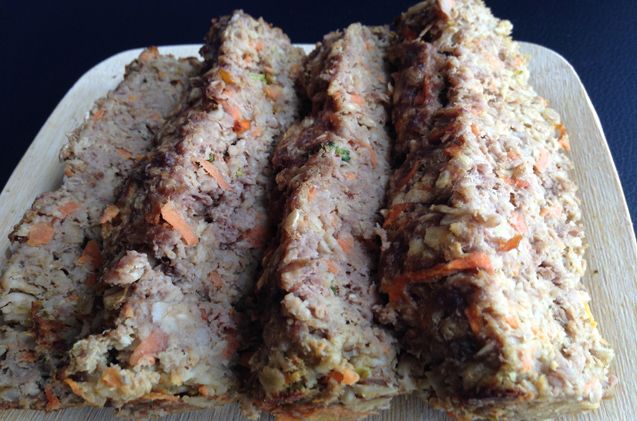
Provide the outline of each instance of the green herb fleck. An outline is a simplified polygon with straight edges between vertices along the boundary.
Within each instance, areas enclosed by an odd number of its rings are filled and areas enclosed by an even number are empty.
[[[249,77],[256,81],[260,81],[263,83],[267,83],[267,79],[264,73],[249,73]]]
[[[334,295],[337,295],[337,290],[335,286],[331,286],[330,288]]]
[[[236,177],[240,177],[244,175],[244,173],[243,168],[239,168],[238,170],[237,168],[235,175]]]
[[[211,162],[211,163],[215,161],[215,159],[216,159],[214,154],[210,154],[208,158],[207,157],[207,161]]]
[[[341,160],[345,162],[349,162],[351,158],[350,153],[350,151],[346,148],[340,147],[336,145],[332,142],[330,141],[326,146],[326,150],[329,151],[334,151],[335,155],[341,158]]]

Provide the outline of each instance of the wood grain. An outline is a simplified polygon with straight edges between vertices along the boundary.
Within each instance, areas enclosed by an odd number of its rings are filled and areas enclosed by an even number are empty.
[[[620,380],[614,399],[604,402],[599,410],[593,413],[567,419],[598,421],[633,420],[637,411],[637,342],[635,338],[637,331],[637,244],[621,185],[599,119],[579,78],[570,64],[555,52],[537,45],[522,43],[523,51],[530,55],[531,79],[538,92],[545,97],[560,114],[570,134],[572,147],[571,157],[575,163],[574,177],[579,187],[589,248],[587,257],[589,268],[584,281],[592,296],[592,310],[598,321],[604,337],[613,345],[617,353],[614,369]],[[83,119],[95,100],[117,85],[123,74],[124,65],[134,59],[141,50],[131,50],[112,57],[97,65],[78,80],[49,117],[12,175],[0,196],[0,251],[8,248],[7,235],[39,193],[54,189],[61,181],[62,167],[56,157],[67,136]],[[47,414],[30,411],[0,411],[0,419],[21,421],[84,420],[104,420],[113,418],[113,411],[104,409],[76,409]],[[448,420],[444,414],[429,409],[416,398],[401,398],[394,401],[391,409],[368,420]],[[176,415],[166,418],[171,421],[220,420],[243,420],[236,407],[230,405],[223,408]],[[160,51],[178,56],[197,55],[198,45],[161,47]],[[6,259],[2,253],[0,264]]]

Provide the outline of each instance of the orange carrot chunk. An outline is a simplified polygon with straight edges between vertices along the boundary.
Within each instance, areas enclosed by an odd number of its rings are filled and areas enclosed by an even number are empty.
[[[198,244],[198,238],[192,229],[175,208],[173,202],[168,202],[161,207],[161,215],[163,219],[177,231],[178,231],[188,246],[193,246]]]
[[[338,243],[341,248],[345,254],[349,255],[351,252],[353,248],[354,244],[354,240],[351,234],[345,234],[338,237],[337,241]]]
[[[360,380],[360,376],[355,371],[348,368],[342,368],[339,370],[334,370],[330,373],[330,377],[342,384],[348,385],[352,385],[356,383]]]
[[[210,176],[214,178],[220,188],[224,190],[229,190],[230,186],[225,179],[217,167],[210,162],[206,160],[197,160],[197,162]]]
[[[52,411],[60,409],[61,405],[60,401],[53,391],[51,385],[47,384],[44,389],[45,395],[47,401],[45,409],[48,411]]]
[[[383,227],[387,227],[393,224],[393,223],[398,216],[405,210],[410,207],[410,203],[402,203],[392,206],[389,210],[389,212],[388,212],[384,222]]]
[[[499,244],[498,251],[507,252],[516,248],[517,248],[522,238],[522,234],[516,234],[515,236],[508,240],[499,242]]]
[[[59,211],[64,215],[62,216],[66,217],[73,214],[74,213],[80,208],[80,204],[74,201],[70,201],[60,206]]]
[[[94,240],[89,240],[86,245],[81,256],[78,259],[78,264],[82,265],[89,264],[94,270],[100,267],[102,263],[102,258],[98,243]]]
[[[54,229],[50,223],[36,223],[31,226],[28,234],[27,243],[30,246],[35,247],[43,245],[49,243],[53,239],[54,233]]]
[[[360,106],[363,106],[364,104],[364,100],[361,95],[355,94],[351,94],[351,101]]]
[[[145,338],[136,347],[130,357],[129,362],[132,366],[134,366],[144,359],[153,358],[158,353],[166,349],[168,345],[168,335],[158,328],[156,328]]]
[[[119,213],[120,211],[118,207],[112,204],[108,204],[110,205],[107,205],[102,214],[99,221],[100,224],[105,224],[109,222],[115,218]]]
[[[462,271],[470,270],[475,271],[480,270],[484,270],[489,274],[493,273],[493,267],[489,256],[482,252],[472,252],[463,257],[422,270],[418,271],[404,273],[393,280],[390,285],[383,288],[384,292],[388,293],[391,302],[397,302],[402,298],[406,285],[412,283],[424,283]]]

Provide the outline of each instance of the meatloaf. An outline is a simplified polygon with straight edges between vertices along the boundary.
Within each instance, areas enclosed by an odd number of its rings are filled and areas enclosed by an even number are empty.
[[[195,59],[178,60],[170,56],[161,56],[156,49],[148,49],[126,68],[124,79],[114,90],[96,103],[86,121],[72,134],[61,155],[65,168],[62,186],[54,192],[45,193],[38,197],[11,234],[11,254],[4,268],[0,282],[0,407],[43,408],[50,410],[75,404],[81,401],[57,381],[56,373],[66,361],[65,354],[75,340],[91,328],[96,275],[101,263],[101,247],[100,220],[108,203],[112,202],[115,192],[137,160],[153,147],[152,138],[163,122],[184,100],[189,90],[190,78],[198,72],[200,65]]]
[[[382,256],[382,291],[388,294],[389,304],[379,313],[383,321],[394,326],[417,381],[417,386],[434,406],[450,412],[462,419],[543,419],[597,408],[615,380],[608,370],[614,353],[600,334],[589,307],[590,298],[583,285],[585,241],[575,183],[570,178],[569,138],[558,114],[530,87],[527,61],[510,37],[511,23],[494,18],[481,0],[440,1],[418,3],[400,18],[397,27],[399,38],[392,50],[396,68],[393,117],[397,135],[396,159],[399,165],[391,179],[384,222],[385,238]]]
[[[264,261],[264,271],[258,282],[257,302],[261,303],[262,342],[249,362],[256,390],[254,399],[262,408],[279,416],[303,419],[320,418],[356,418],[388,406],[390,398],[397,393],[395,341],[386,329],[374,323],[372,307],[380,301],[375,278],[378,251],[375,228],[379,217],[389,172],[390,138],[387,131],[388,79],[385,60],[388,37],[386,29],[353,24],[343,31],[329,34],[306,61],[301,85],[311,103],[311,113],[289,130],[277,146],[273,157],[280,224],[277,236]]]
[[[298,101],[293,82],[301,68],[302,51],[294,47],[280,30],[240,12],[214,21],[203,50],[206,60],[204,75],[200,78],[201,96],[196,102],[166,124],[159,135],[159,147],[133,177],[112,207],[114,216],[106,223],[105,249],[114,256],[101,280],[107,287],[104,297],[108,330],[77,342],[72,349],[66,380],[75,393],[92,405],[101,406],[107,404],[133,411],[146,408],[156,416],[168,411],[211,406],[237,399],[238,379],[233,370],[238,364],[239,347],[242,342],[242,298],[252,289],[270,224],[266,208],[267,193],[271,178],[270,158],[274,143],[297,116]]]

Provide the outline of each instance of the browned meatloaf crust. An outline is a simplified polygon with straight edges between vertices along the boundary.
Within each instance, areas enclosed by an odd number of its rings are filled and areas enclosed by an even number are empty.
[[[382,258],[382,290],[389,295],[389,305],[380,313],[384,321],[395,326],[416,378],[416,386],[433,404],[462,418],[517,419],[543,419],[596,408],[614,381],[608,370],[614,353],[601,336],[589,308],[590,298],[580,280],[585,271],[584,238],[576,187],[569,177],[568,137],[557,113],[529,86],[526,60],[510,37],[511,23],[495,19],[480,0],[427,1],[412,7],[398,22],[399,40],[393,49],[395,62],[394,121],[398,138],[396,156],[403,163],[391,179],[384,225],[386,236]]]
[[[156,49],[148,49],[126,68],[124,79],[114,91],[97,101],[86,121],[70,136],[69,141],[62,153],[65,169],[62,185],[57,191],[41,194],[11,234],[11,252],[0,281],[0,407],[45,408],[51,410],[81,402],[55,379],[56,373],[66,360],[65,353],[76,339],[90,330],[95,290],[95,274],[100,265],[100,221],[106,205],[113,200],[115,190],[131,170],[135,162],[152,148],[154,135],[165,119],[184,99],[189,89],[190,77],[197,73],[200,66],[194,59],[177,60],[170,56],[160,56]]]
[[[374,277],[378,255],[375,230],[388,178],[390,141],[387,131],[388,79],[385,62],[388,32],[382,28],[371,29],[354,23],[344,31],[329,34],[306,61],[302,87],[312,103],[312,113],[292,127],[277,146],[273,157],[281,220],[277,237],[264,260],[264,272],[258,283],[258,300],[262,306],[259,320],[264,322],[262,344],[250,361],[258,405],[278,416],[306,419],[339,417],[343,419],[362,416],[388,406],[390,398],[397,393],[397,382],[393,371],[395,364],[395,342],[387,331],[374,323],[372,309],[379,299]]]
[[[238,348],[241,343],[241,298],[252,289],[270,223],[266,209],[266,194],[271,179],[270,158],[274,143],[296,117],[298,100],[292,83],[301,68],[302,51],[294,47],[280,30],[239,11],[231,16],[214,21],[204,48],[207,69],[200,81],[201,93],[199,100],[165,126],[159,136],[160,145],[113,206],[117,215],[108,223],[105,249],[115,257],[101,280],[109,287],[104,296],[105,307],[112,321],[108,330],[76,343],[72,349],[67,383],[90,404],[100,406],[108,404],[134,411],[141,407],[151,408],[155,415],[172,410],[211,406],[237,399],[238,379],[233,370],[238,363]]]

